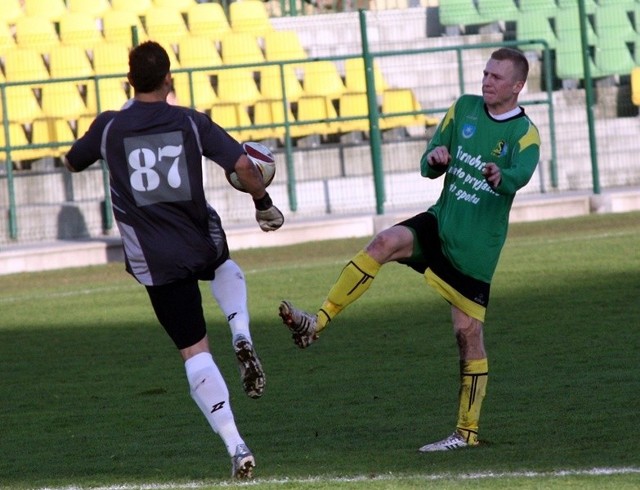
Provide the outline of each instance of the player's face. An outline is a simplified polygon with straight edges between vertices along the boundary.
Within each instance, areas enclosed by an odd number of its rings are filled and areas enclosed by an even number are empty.
[[[485,67],[482,85],[482,91],[484,100],[491,113],[496,114],[502,114],[516,107],[518,95],[523,86],[523,82],[516,79],[513,63],[508,60],[501,60],[489,59]]]

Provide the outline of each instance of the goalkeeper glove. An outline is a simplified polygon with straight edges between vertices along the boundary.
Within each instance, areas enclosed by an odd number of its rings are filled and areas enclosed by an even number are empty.
[[[277,207],[273,205],[272,200],[267,192],[265,196],[259,199],[254,199],[254,203],[256,210],[256,219],[261,229],[266,232],[276,230],[280,228],[284,222],[284,217],[281,211]]]

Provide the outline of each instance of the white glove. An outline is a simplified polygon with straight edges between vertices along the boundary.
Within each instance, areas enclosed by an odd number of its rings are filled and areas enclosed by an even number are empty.
[[[261,229],[266,232],[270,231],[274,231],[280,228],[284,222],[284,217],[281,211],[275,206],[273,204],[268,194],[266,194],[263,198],[256,200],[254,198],[254,202],[256,209],[256,219]]]

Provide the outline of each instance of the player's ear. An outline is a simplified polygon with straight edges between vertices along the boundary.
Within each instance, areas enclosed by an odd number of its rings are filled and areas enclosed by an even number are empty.
[[[516,81],[513,87],[513,92],[514,94],[518,94],[521,92],[524,87],[525,83],[525,81],[519,80],[520,81]]]

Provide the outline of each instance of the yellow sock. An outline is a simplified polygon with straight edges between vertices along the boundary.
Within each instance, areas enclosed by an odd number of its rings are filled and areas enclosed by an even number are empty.
[[[381,265],[369,255],[366,251],[362,250],[345,266],[337,280],[329,292],[327,297],[318,312],[318,318],[316,330],[318,332],[324,329],[331,320],[345,308],[361,296],[369,287],[380,269]]]
[[[486,357],[486,359],[461,361],[460,365],[461,375],[461,382],[459,396],[459,408],[457,426],[457,430],[466,440],[469,444],[473,445],[477,443],[478,430],[481,407],[486,392],[486,388],[488,377],[488,363]]]

